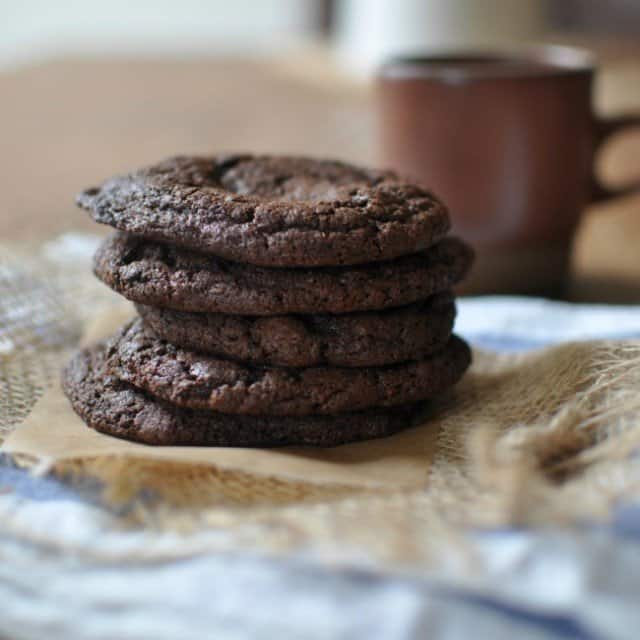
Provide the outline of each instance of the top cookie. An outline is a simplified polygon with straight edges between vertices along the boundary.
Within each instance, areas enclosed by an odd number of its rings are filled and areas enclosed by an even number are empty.
[[[315,266],[356,264],[387,260],[424,249],[441,239],[449,229],[448,211],[430,192],[419,186],[404,182],[391,172],[368,170],[338,162],[305,158],[239,155],[218,155],[211,157],[176,157],[125,176],[112,178],[98,188],[87,189],[78,196],[77,203],[89,211],[96,221],[146,238],[169,242],[232,260],[266,266]]]

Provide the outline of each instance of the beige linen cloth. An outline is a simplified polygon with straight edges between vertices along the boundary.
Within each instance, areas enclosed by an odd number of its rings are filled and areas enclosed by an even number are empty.
[[[442,540],[450,543],[472,526],[549,525],[604,518],[616,502],[640,496],[640,467],[634,453],[640,442],[640,342],[572,343],[524,354],[499,354],[475,351],[473,367],[452,393],[433,404],[421,425],[385,439],[325,449],[154,448],[111,438],[87,429],[69,407],[58,385],[59,370],[79,343],[108,334],[133,312],[130,306],[93,279],[89,265],[96,238],[70,235],[40,247],[0,247],[0,440],[3,452],[37,471],[63,475],[70,481],[98,478],[106,505],[128,504],[127,523],[173,529],[214,527],[236,534],[237,543],[284,551],[303,546],[360,550],[378,560],[428,565]]]

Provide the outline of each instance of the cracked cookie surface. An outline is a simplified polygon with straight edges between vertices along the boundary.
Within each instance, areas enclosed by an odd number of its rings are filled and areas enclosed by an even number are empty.
[[[155,336],[143,326],[140,320],[135,320],[120,331],[108,345],[106,368],[119,379],[177,406],[199,409],[207,409],[230,414],[288,416],[327,415],[373,408],[412,404],[431,398],[451,387],[459,380],[470,364],[470,351],[465,342],[455,336],[437,353],[423,360],[382,367],[343,368],[337,367],[294,368],[250,366],[182,349]]]
[[[157,445],[270,447],[291,445],[328,447],[350,442],[387,436],[411,425],[416,412],[416,407],[397,407],[393,409],[362,412],[352,412],[334,416],[315,416],[284,418],[227,415],[209,411],[182,409],[152,397],[110,375],[105,369],[105,349],[102,344],[77,352],[62,374],[63,388],[75,411],[89,427],[105,434],[146,444]]]
[[[97,252],[94,261],[94,271],[99,278],[114,290],[134,302],[182,311],[223,313],[245,315],[317,314],[322,313],[335,314],[403,306],[449,289],[463,278],[473,261],[473,251],[457,238],[447,238],[427,250],[390,261],[345,267],[295,268],[268,268],[232,262],[188,250],[151,242],[129,234],[117,233],[105,240]]]
[[[224,358],[253,364],[298,367],[308,367],[325,365],[347,367],[378,366],[422,359],[442,347],[450,337],[455,316],[455,304],[451,292],[446,292],[408,306],[379,311],[372,311],[338,315],[290,315],[265,317],[183,312],[137,304],[136,308],[143,321],[157,336],[185,349],[195,350]]]
[[[392,172],[365,169],[334,161],[294,157],[237,155],[220,155],[208,157],[175,157],[153,166],[107,180],[102,186],[86,189],[76,200],[96,221],[139,236],[191,248],[231,260],[265,266],[310,266],[358,264],[391,259],[427,248],[443,237],[449,229],[449,217],[445,207],[429,190],[402,180]]]

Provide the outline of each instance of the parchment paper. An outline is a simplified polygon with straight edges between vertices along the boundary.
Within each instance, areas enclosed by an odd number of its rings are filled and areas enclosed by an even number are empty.
[[[57,383],[39,401],[25,422],[6,439],[2,448],[6,453],[23,455],[35,458],[44,466],[53,465],[61,461],[109,455],[162,460],[180,463],[207,464],[222,469],[242,471],[248,474],[277,477],[288,480],[369,488],[397,489],[419,487],[425,484],[436,447],[438,428],[432,419],[421,425],[387,438],[323,449],[302,448],[258,449],[199,447],[156,447],[134,443],[104,435],[86,427],[80,418],[74,413]],[[83,340],[87,344],[110,335],[131,315],[131,308],[127,306],[101,314],[90,326]]]

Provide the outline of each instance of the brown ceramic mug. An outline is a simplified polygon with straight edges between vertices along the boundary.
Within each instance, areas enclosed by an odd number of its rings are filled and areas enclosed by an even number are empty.
[[[595,67],[591,54],[574,48],[544,46],[517,53],[463,54],[392,59],[381,68],[377,82],[381,135],[381,163],[424,183],[443,199],[451,210],[454,232],[470,242],[479,255],[465,292],[531,293],[561,295],[567,274],[571,241],[585,205],[616,195],[594,179],[594,156],[607,137],[625,126],[640,124],[640,119],[628,117],[604,121],[593,115],[591,94]]]

